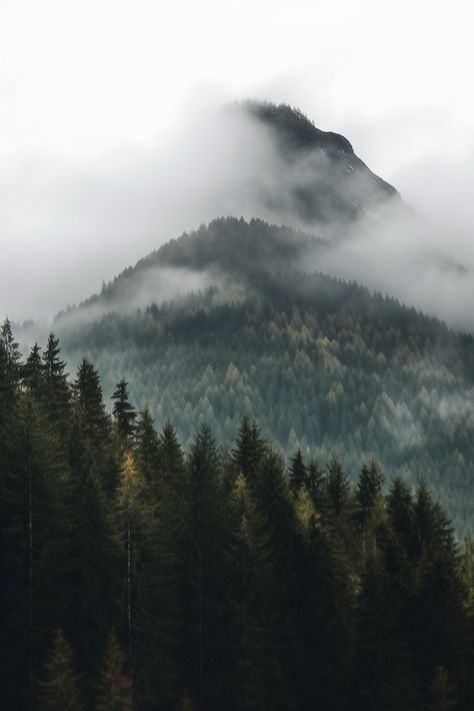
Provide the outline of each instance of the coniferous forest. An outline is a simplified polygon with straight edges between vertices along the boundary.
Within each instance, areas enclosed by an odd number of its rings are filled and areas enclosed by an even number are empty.
[[[345,470],[335,450],[326,461],[311,460],[299,450],[288,460],[261,432],[251,414],[242,418],[231,447],[222,448],[209,427],[201,423],[183,450],[171,421],[154,422],[149,410],[136,411],[127,381],[120,380],[113,391],[111,413],[105,405],[100,379],[94,364],[83,358],[76,372],[68,374],[58,339],[52,333],[43,349],[35,345],[23,360],[8,320],[3,323],[0,340],[0,460],[2,709],[119,709],[187,711],[260,710],[411,711],[471,710],[474,706],[474,546],[471,539],[459,542],[445,513],[425,482],[431,473],[419,468],[416,485],[399,476],[386,481],[378,462],[369,459],[358,472]]]
[[[474,336],[448,328],[443,322],[360,285],[332,277],[318,270],[325,245],[313,236],[260,221],[230,218],[217,220],[164,245],[104,286],[102,293],[57,318],[53,330],[60,334],[68,362],[77,366],[85,353],[100,373],[106,395],[110,397],[117,381],[126,376],[134,403],[141,410],[147,405],[158,423],[170,418],[185,449],[190,448],[198,424],[209,423],[218,441],[230,446],[243,416],[256,417],[265,436],[276,440],[290,458],[300,449],[306,458],[326,462],[335,448],[351,478],[365,460],[375,457],[389,480],[403,474],[414,487],[423,471],[436,497],[440,498],[460,536],[472,532],[472,482],[474,467]],[[187,292],[176,295],[170,286],[175,283],[183,284]]]

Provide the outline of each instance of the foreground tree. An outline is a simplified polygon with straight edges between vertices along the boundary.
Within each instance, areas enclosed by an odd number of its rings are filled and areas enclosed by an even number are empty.
[[[55,634],[52,649],[45,663],[45,679],[39,682],[39,696],[41,709],[59,711],[82,711],[83,707],[80,691],[80,678],[75,669],[73,651],[62,630],[58,630]]]
[[[126,443],[132,436],[135,430],[135,426],[136,412],[129,400],[128,390],[127,388],[128,384],[124,378],[118,383],[111,399],[114,401],[113,414],[116,424],[119,436],[123,443]]]
[[[132,688],[132,682],[130,676],[125,673],[125,656],[114,629],[110,634],[106,645],[100,681],[98,685],[97,696],[96,711],[133,711]]]

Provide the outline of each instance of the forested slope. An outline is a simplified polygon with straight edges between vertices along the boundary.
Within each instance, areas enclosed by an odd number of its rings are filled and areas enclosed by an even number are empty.
[[[185,450],[168,421],[156,431],[148,410],[137,413],[123,379],[114,388],[112,417],[106,413],[98,372],[86,359],[69,379],[57,339],[51,334],[43,351],[34,346],[23,364],[8,320],[0,333],[0,558],[3,602],[0,606],[2,709],[123,709],[181,711],[313,710],[319,708],[346,711],[400,711],[471,710],[474,702],[473,674],[473,544],[457,545],[447,517],[423,482],[414,489],[400,477],[388,485],[376,461],[365,461],[352,485],[336,453],[320,466],[298,453],[287,463],[248,417],[239,422],[228,449],[220,449],[209,426],[200,426]],[[431,473],[426,467],[415,472],[420,480]]]
[[[103,378],[107,395],[122,375],[131,381],[131,393],[139,408],[148,405],[159,423],[170,416],[184,445],[189,446],[198,423],[209,422],[219,442],[230,443],[243,414],[257,416],[265,434],[274,437],[291,456],[299,448],[323,463],[336,447],[352,476],[368,456],[376,456],[389,478],[400,472],[414,485],[422,470],[453,518],[460,535],[471,529],[474,476],[474,337],[453,332],[441,322],[355,284],[331,278],[317,272],[318,256],[328,246],[311,236],[255,221],[220,220],[171,242],[105,287],[102,293],[54,324],[63,337],[67,358],[76,363],[84,353],[94,360]],[[153,304],[153,293],[158,294],[162,268],[170,269],[184,289],[189,272],[206,278],[201,291]],[[142,294],[142,309],[134,309],[133,295]]]

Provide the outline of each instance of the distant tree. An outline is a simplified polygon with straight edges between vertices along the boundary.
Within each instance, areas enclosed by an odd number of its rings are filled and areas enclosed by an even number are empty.
[[[438,666],[435,671],[434,677],[430,687],[431,702],[429,705],[429,711],[451,711],[457,707],[457,703],[455,699],[455,691],[449,680],[449,676],[445,667],[441,666]]]
[[[387,499],[390,519],[393,528],[408,555],[414,554],[416,542],[415,527],[415,515],[413,499],[410,489],[406,483],[402,478],[397,477],[390,488],[389,494]]]
[[[258,426],[255,420],[251,420],[247,415],[241,421],[237,441],[232,453],[232,457],[235,467],[243,473],[247,478],[252,479],[264,454],[265,448]]]
[[[368,464],[363,464],[357,485],[356,492],[356,500],[358,507],[359,516],[362,524],[366,524],[373,514],[375,506],[382,496],[383,482],[383,476],[376,462],[372,458]]]
[[[145,509],[144,499],[145,485],[141,475],[136,468],[133,456],[129,451],[123,455],[119,481],[115,497],[115,514],[117,530],[125,553],[126,563],[126,622],[129,664],[132,668],[133,656],[133,635],[135,606],[134,601],[134,593],[136,585],[136,557],[138,553],[138,544],[140,536],[143,532]]]
[[[104,436],[107,422],[103,400],[103,395],[98,372],[90,362],[84,357],[79,366],[76,379],[74,383],[74,391],[77,402],[82,409],[87,435],[90,439],[98,440]]]
[[[162,431],[159,435],[158,444],[159,450],[160,472],[165,481],[169,481],[177,476],[182,475],[184,466],[184,455],[176,433],[175,429],[169,420],[167,420]]]
[[[111,399],[114,400],[113,415],[116,422],[118,432],[121,439],[125,441],[131,437],[135,430],[135,425],[136,413],[128,398],[127,382],[123,379],[118,383]]]
[[[39,398],[44,382],[44,377],[42,360],[41,355],[41,349],[36,342],[32,347],[29,354],[23,369],[23,382],[25,386],[35,397]]]
[[[54,635],[53,647],[45,663],[45,679],[39,682],[40,709],[59,711],[79,711],[84,708],[81,701],[80,684],[80,678],[75,669],[73,651],[62,630],[57,630]]]
[[[345,510],[349,503],[350,497],[350,486],[342,467],[341,461],[335,452],[333,452],[326,471],[325,487],[327,499],[330,510],[334,513],[336,517],[340,516]]]
[[[21,357],[18,344],[15,340],[12,332],[11,323],[7,317],[1,326],[0,331],[0,407],[7,405],[11,405],[13,399],[16,394],[20,381],[21,373],[21,367],[20,363]]]
[[[147,406],[139,415],[135,433],[135,448],[137,465],[146,481],[156,493],[157,489],[159,464],[159,447],[158,436],[155,429],[152,416]]]
[[[302,456],[301,449],[298,449],[291,461],[290,468],[290,484],[293,490],[297,491],[308,482],[308,471]]]
[[[52,332],[48,339],[47,346],[43,353],[44,393],[44,399],[50,420],[63,434],[67,428],[67,416],[69,408],[70,396],[70,388],[67,379],[67,373],[65,372],[66,364],[60,357],[61,349],[59,345],[59,340]]]
[[[308,468],[307,487],[312,499],[314,505],[317,511],[321,512],[324,507],[324,477],[323,472],[313,460],[311,460]]]
[[[132,681],[130,677],[125,671],[125,655],[122,649],[118,638],[114,629],[110,634],[106,644],[102,666],[102,670],[100,679],[97,690],[97,701],[95,707],[96,711],[133,711],[132,688]]]

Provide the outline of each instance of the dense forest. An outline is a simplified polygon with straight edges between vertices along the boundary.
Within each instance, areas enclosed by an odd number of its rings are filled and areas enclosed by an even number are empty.
[[[210,427],[201,422],[182,447],[164,406],[155,425],[148,409],[136,410],[126,381],[120,378],[112,391],[112,413],[106,411],[99,374],[90,361],[82,359],[74,376],[68,377],[57,337],[51,334],[43,351],[36,344],[23,362],[8,320],[3,323],[0,339],[0,460],[2,708],[15,709],[259,710],[412,711],[471,710],[474,706],[474,546],[471,539],[460,545],[443,510],[424,481],[433,474],[420,458],[413,477],[398,476],[388,483],[375,459],[366,461],[351,481],[336,451],[324,461],[310,458],[298,448],[287,462],[249,415],[242,418],[228,447],[219,447]],[[433,327],[427,318],[424,329],[413,333],[406,311],[380,299],[379,309],[393,308],[400,321],[388,339],[347,312],[347,339],[360,336],[350,349],[335,349],[328,331],[316,362],[328,362],[334,389],[345,386],[343,358],[370,360],[376,347],[389,363],[401,358],[410,384],[413,355],[400,353],[401,336],[408,330],[414,348],[421,350]],[[302,338],[311,344],[314,325],[303,311],[294,310],[290,321],[281,316],[267,335],[289,352],[288,370],[295,369]],[[221,317],[230,339],[240,318],[248,324],[253,311],[230,306]],[[214,316],[198,308],[185,328],[199,338],[203,321]],[[304,387],[311,387],[311,377],[304,378],[305,355],[299,354]],[[243,375],[230,370],[236,392]],[[227,427],[217,407],[212,420]],[[352,302],[368,296],[355,288]],[[318,316],[328,329],[331,316]],[[141,318],[155,319],[153,309]],[[280,300],[275,312],[285,314]],[[292,400],[292,418],[299,413]],[[371,428],[377,438],[379,422]]]
[[[131,397],[141,410],[147,406],[158,423],[170,418],[186,451],[191,447],[197,425],[208,422],[218,442],[230,446],[242,416],[256,416],[265,436],[275,439],[290,458],[300,448],[307,459],[325,462],[336,448],[347,471],[353,473],[372,456],[380,463],[389,481],[402,474],[413,487],[422,471],[462,536],[472,530],[472,492],[474,465],[474,337],[451,330],[440,321],[354,283],[345,282],[314,271],[327,245],[315,236],[253,220],[222,219],[167,244],[104,287],[101,294],[58,318],[54,328],[60,333],[68,362],[78,365],[83,353],[97,366],[108,398],[122,375],[130,382]],[[174,280],[185,285],[189,272],[205,275],[206,281],[200,291],[158,301],[163,270],[176,270]]]

